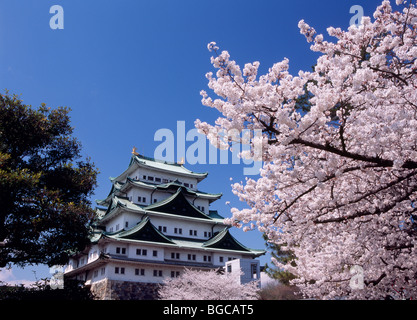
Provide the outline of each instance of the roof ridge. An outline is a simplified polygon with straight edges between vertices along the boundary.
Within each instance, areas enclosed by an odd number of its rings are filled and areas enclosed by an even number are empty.
[[[198,193],[203,195],[219,197],[223,196],[223,193],[212,193],[206,192],[199,190],[194,190],[181,184],[182,183],[175,182],[180,180],[177,179],[173,181],[165,183],[154,183],[147,181],[143,181],[139,179],[135,179],[131,177],[127,177],[127,181],[134,184],[143,185],[154,188],[163,188],[163,189],[167,188],[171,186],[177,186],[180,188],[185,188],[187,192],[191,193],[196,194]]]
[[[208,174],[208,172],[202,173],[195,172],[188,169],[182,164],[161,160],[159,160],[154,158],[138,155],[133,155],[131,159],[131,162],[136,160],[136,161],[140,163],[142,162],[141,160],[154,162],[156,163],[174,166],[180,168],[181,168],[187,172],[187,173],[196,175],[201,176],[205,176],[205,178]]]
[[[224,237],[225,234],[230,227],[226,226],[222,231],[220,231],[211,238],[204,242],[203,246],[208,246],[212,244],[217,242],[219,240]]]
[[[212,248],[217,248],[211,246],[221,243],[227,236],[226,243],[226,248],[222,248],[225,249],[231,246],[230,241],[232,241],[232,246],[233,244],[239,248],[243,249],[243,251],[265,253],[264,249],[262,251],[249,248],[240,242],[229,232],[230,226],[227,226],[220,232],[215,236],[210,239],[203,244],[203,247]]]
[[[185,187],[180,186],[176,192],[169,197],[165,199],[155,203],[143,208],[146,212],[148,210],[152,211],[152,209],[160,207],[164,205],[168,204],[174,200],[181,194],[185,201],[196,211],[204,218],[211,220],[213,220],[214,219],[199,209],[189,201],[188,200],[183,193],[183,188]],[[171,212],[166,212],[166,213],[171,214],[176,214]],[[177,214],[180,215],[181,217],[181,214]]]
[[[179,166],[183,166],[179,164],[174,162],[163,160],[158,159],[142,155],[134,155],[134,157],[138,157],[138,158],[150,161],[161,163],[165,164]]]
[[[127,237],[141,231],[142,229],[148,225],[150,226],[152,230],[158,234],[161,237],[170,243],[174,243],[174,242],[157,229],[151,222],[149,216],[145,215],[142,220],[133,227],[132,228],[127,230],[123,229],[115,234],[111,234],[118,237],[116,238],[122,238]]]

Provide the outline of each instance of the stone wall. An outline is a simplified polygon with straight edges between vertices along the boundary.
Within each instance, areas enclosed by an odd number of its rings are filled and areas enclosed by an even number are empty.
[[[95,296],[96,300],[156,300],[158,296],[158,291],[159,285],[154,283],[141,283],[125,281],[120,281],[104,279],[91,285],[91,291]]]

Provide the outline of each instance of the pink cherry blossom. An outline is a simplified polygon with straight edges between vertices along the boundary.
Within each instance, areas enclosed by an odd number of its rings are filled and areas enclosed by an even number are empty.
[[[198,120],[195,126],[214,143],[219,133],[225,130],[262,129],[262,167],[258,180],[252,179],[232,185],[233,192],[249,206],[243,210],[233,209],[232,223],[252,230],[252,225],[267,234],[270,242],[287,245],[297,255],[296,266],[276,264],[298,276],[293,282],[300,287],[305,296],[329,299],[340,297],[355,299],[382,299],[391,293],[393,286],[398,290],[406,290],[408,297],[417,298],[417,266],[416,259],[417,225],[409,219],[417,210],[417,76],[417,9],[415,4],[396,0],[402,11],[394,10],[388,0],[376,8],[373,18],[364,17],[360,26],[351,26],[346,31],[331,27],[327,30],[333,41],[328,41],[302,20],[299,24],[300,31],[311,44],[311,50],[321,54],[313,72],[300,71],[297,76],[289,74],[289,58],[277,63],[264,75],[258,75],[260,63],[246,64],[242,71],[226,51],[220,52],[217,47],[211,61],[217,73],[207,73],[208,85],[214,95],[202,92],[202,105],[217,109],[221,114],[214,125]],[[349,285],[352,275],[350,271],[356,265],[363,269],[364,289],[355,289]],[[301,97],[307,110],[300,109]]]

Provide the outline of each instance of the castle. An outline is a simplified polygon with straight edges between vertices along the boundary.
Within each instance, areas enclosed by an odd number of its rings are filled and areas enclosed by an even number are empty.
[[[111,178],[112,187],[106,199],[97,201],[97,217],[90,245],[81,252],[73,255],[65,269],[65,278],[82,280],[99,299],[111,300],[144,299],[156,299],[159,285],[167,277],[178,277],[185,267],[203,270],[223,268],[228,264],[227,270],[231,271],[232,265],[239,265],[243,272],[239,281],[245,282],[260,278],[259,260],[254,259],[266,252],[262,250],[255,250],[248,248],[236,240],[229,231],[230,226],[224,223],[224,219],[216,210],[210,210],[211,203],[221,198],[222,194],[212,194],[198,190],[198,184],[207,177],[207,173],[196,173],[185,168],[182,163],[168,163],[139,155],[134,148],[128,168],[116,178]]]

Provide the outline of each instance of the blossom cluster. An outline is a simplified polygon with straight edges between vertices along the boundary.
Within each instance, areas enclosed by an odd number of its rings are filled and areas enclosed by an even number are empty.
[[[176,278],[169,278],[165,279],[158,292],[160,300],[257,300],[259,290],[257,281],[241,284],[235,276],[230,273],[219,274],[217,270],[211,270],[205,271],[201,270],[185,269],[181,276]],[[242,275],[242,272],[237,275]]]
[[[347,30],[331,27],[326,30],[333,41],[327,41],[303,20],[299,24],[300,31],[311,44],[311,50],[320,54],[313,72],[300,71],[296,76],[289,74],[289,58],[274,64],[266,75],[258,75],[260,62],[248,63],[241,69],[226,51],[221,52],[214,42],[208,46],[216,54],[210,59],[217,72],[207,74],[208,86],[217,97],[212,99],[205,90],[201,92],[203,105],[216,109],[222,114],[213,125],[197,120],[195,126],[213,142],[222,130],[242,129],[262,130],[262,158],[264,165],[260,172],[260,178],[233,184],[233,192],[249,206],[243,210],[233,209],[231,222],[248,230],[256,228],[268,236],[269,241],[283,245],[294,252],[296,266],[276,263],[280,267],[298,276],[293,282],[300,287],[306,296],[325,298],[347,297],[355,299],[380,299],[385,297],[392,288],[405,288],[410,296],[417,296],[416,228],[407,220],[417,209],[414,203],[417,199],[417,7],[410,1],[397,0],[396,4],[401,6],[401,11],[395,11],[387,0],[376,8],[373,18],[363,17],[361,26],[352,25]],[[363,267],[365,287],[361,290],[354,290],[349,286],[351,266]],[[407,221],[404,228],[397,227],[403,221]]]

